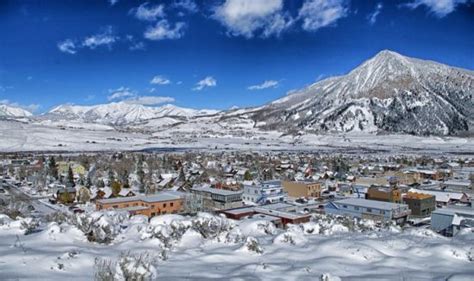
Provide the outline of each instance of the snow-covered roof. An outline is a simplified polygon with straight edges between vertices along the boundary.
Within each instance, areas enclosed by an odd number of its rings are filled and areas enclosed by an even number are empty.
[[[355,206],[362,207],[371,208],[390,211],[391,210],[398,209],[401,207],[408,207],[408,205],[404,204],[400,204],[388,202],[378,201],[365,199],[355,198],[347,198],[349,199],[344,199],[332,202],[339,205],[341,204]]]
[[[181,197],[177,195],[169,193],[163,193],[165,192],[151,195],[145,195],[147,196],[142,195],[127,197],[122,197],[98,200],[99,203],[122,203],[132,201],[142,201],[150,203],[165,201],[169,201],[176,200],[180,199]]]
[[[429,190],[423,190],[411,188],[409,191],[412,192],[430,194],[435,196],[437,202],[442,202],[446,203],[450,201],[451,200],[461,200],[465,195],[464,193],[450,192],[437,191]]]
[[[212,188],[205,186],[195,186],[197,187],[193,187],[192,190],[203,192],[206,192],[221,195],[225,196],[234,195],[239,195],[243,193],[243,191],[234,191],[222,189]]]

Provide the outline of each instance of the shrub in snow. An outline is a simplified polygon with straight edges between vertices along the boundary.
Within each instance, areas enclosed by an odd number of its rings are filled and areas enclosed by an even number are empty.
[[[58,224],[62,224],[62,223],[70,221],[71,219],[69,216],[62,212],[55,212],[53,213],[47,214],[45,218],[48,222],[54,222]]]
[[[312,221],[313,225],[311,227],[315,230],[319,230],[319,234],[328,235],[339,232],[360,232],[375,231],[388,230],[397,232],[396,231],[400,229],[391,221],[385,222],[375,222],[371,220],[352,218],[344,216],[323,215],[319,214],[315,214]],[[314,224],[318,224],[317,228]]]
[[[111,211],[109,212],[96,212],[88,214],[84,213],[76,216],[72,221],[74,225],[86,235],[88,240],[92,242],[103,243],[110,243],[120,232],[120,228],[122,224],[128,217],[128,213]]]
[[[4,214],[0,214],[0,226],[7,225],[13,220],[8,216]]]
[[[299,245],[304,244],[307,240],[304,235],[305,235],[304,228],[302,225],[293,225],[289,224],[288,227],[287,231],[275,237],[274,241],[272,241],[276,244],[284,244]]]
[[[192,220],[192,229],[196,231],[201,234],[203,238],[208,239],[215,238],[222,233],[230,231],[233,227],[233,226],[228,219],[219,216],[215,216],[204,213],[199,213],[197,217]]]
[[[253,252],[259,254],[263,254],[263,249],[257,239],[253,237],[247,237],[247,238],[244,244],[244,249],[249,250],[247,251]]]
[[[21,219],[20,229],[23,230],[25,236],[26,235],[33,233],[38,228],[39,224],[40,223],[36,220],[32,218],[24,218],[26,219]]]
[[[328,273],[325,273],[320,276],[320,281],[341,281],[341,278],[337,277],[339,276],[334,276]]]
[[[157,276],[157,271],[153,264],[157,262],[154,257],[148,253],[134,254],[126,253],[122,253],[117,262],[112,262],[109,260],[104,260],[96,259],[95,264],[95,280],[106,281],[126,281],[130,280],[137,281],[154,280]]]

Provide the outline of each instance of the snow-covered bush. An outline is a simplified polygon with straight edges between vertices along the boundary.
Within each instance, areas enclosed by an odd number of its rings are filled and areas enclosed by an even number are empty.
[[[264,251],[259,242],[256,238],[252,237],[247,237],[243,247],[245,250],[259,254],[263,254]]]
[[[128,214],[125,212],[120,212],[110,211],[108,212],[95,212],[88,214],[85,213],[77,215],[72,221],[73,224],[86,235],[88,240],[92,242],[103,243],[110,243],[120,232],[120,228],[122,224],[128,218]]]
[[[156,263],[156,259],[148,252],[138,254],[122,253],[116,263],[109,260],[96,259],[95,264],[95,280],[99,281],[126,281],[130,280],[137,281],[154,280],[157,276],[157,271],[154,265]]]
[[[23,230],[25,236],[26,235],[33,233],[38,227],[40,223],[36,220],[32,218],[23,218],[25,219],[21,219],[20,229]]]

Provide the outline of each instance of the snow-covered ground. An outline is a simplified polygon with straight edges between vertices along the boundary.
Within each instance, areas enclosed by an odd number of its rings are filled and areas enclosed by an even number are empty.
[[[471,280],[474,275],[474,234],[472,229],[465,230],[454,238],[445,238],[425,229],[408,228],[403,230],[395,226],[377,227],[368,220],[358,224],[350,230],[344,222],[317,216],[314,221],[298,226],[291,226],[286,230],[277,229],[265,220],[234,221],[203,213],[195,217],[184,217],[176,215],[167,215],[154,218],[149,223],[145,217],[136,216],[129,219],[119,212],[81,214],[77,224],[52,222],[44,225],[40,231],[24,235],[21,219],[13,221],[0,214],[0,280],[92,280],[98,264],[112,262],[112,272],[117,277],[123,274],[114,263],[120,262],[130,268],[145,272],[151,277],[163,280],[207,280],[211,279],[242,280],[318,280],[322,277],[327,277],[331,280],[347,279],[354,280]],[[115,239],[109,244],[100,244],[88,241],[80,227],[90,220],[95,220],[95,227],[102,229],[109,228]],[[147,257],[138,262],[140,254]],[[120,258],[121,254],[130,258]]]
[[[415,152],[436,154],[441,153],[470,154],[474,152],[474,138],[447,137],[424,137],[405,135],[379,135],[364,133],[356,133],[332,135],[321,135],[307,134],[299,136],[284,135],[276,131],[261,131],[253,127],[249,120],[235,119],[229,119],[224,122],[218,123],[211,117],[203,117],[192,121],[179,124],[167,123],[159,126],[153,121],[149,124],[141,124],[135,128],[130,128],[126,131],[116,130],[108,126],[98,126],[85,123],[66,127],[64,123],[56,124],[30,123],[7,120],[0,120],[0,151],[4,152],[23,151],[90,151],[135,150],[161,148],[222,149],[265,150],[341,150],[357,152],[389,152],[410,153]]]

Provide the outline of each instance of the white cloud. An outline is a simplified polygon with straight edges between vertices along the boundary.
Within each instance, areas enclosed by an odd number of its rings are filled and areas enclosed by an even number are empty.
[[[347,5],[345,0],[306,0],[299,11],[299,18],[303,20],[302,28],[307,31],[315,31],[321,28],[335,23],[337,20],[346,16],[348,11]]]
[[[375,10],[370,14],[368,16],[369,23],[372,25],[376,23],[377,17],[380,13],[383,7],[383,5],[382,3],[378,3],[376,6]]]
[[[261,37],[268,37],[272,35],[278,35],[292,25],[294,21],[289,15],[283,12],[283,0],[268,0],[264,1],[246,0],[227,0],[219,6],[215,7],[213,17],[226,27],[229,35],[236,36],[243,36],[247,38],[253,38],[257,32],[261,32]]]
[[[69,39],[65,39],[67,40],[62,41],[57,44],[57,46],[61,52],[72,54],[78,53],[77,52],[77,47],[73,40]]]
[[[94,49],[99,46],[106,45],[110,48],[110,46],[118,40],[118,37],[113,34],[113,31],[111,26],[107,26],[104,30],[103,32],[87,37],[83,40],[82,45],[82,46],[87,47],[91,49]]]
[[[207,87],[214,87],[217,85],[217,81],[211,76],[208,76],[196,83],[196,85],[192,90],[196,91],[200,91]]]
[[[195,0],[178,0],[173,3],[173,7],[176,8],[185,10],[191,13],[195,13],[198,12],[199,9],[197,5],[194,1]]]
[[[34,112],[36,112],[41,106],[38,104],[23,105],[15,102],[11,102],[11,101],[7,99],[2,99],[4,100],[0,100],[0,105],[5,105],[9,106],[23,109],[33,113]]]
[[[129,45],[129,50],[133,51],[144,50],[145,50],[145,44],[143,42],[139,41],[135,42],[132,42],[130,46]]]
[[[267,80],[262,83],[257,85],[253,85],[248,87],[249,90],[261,90],[269,88],[274,88],[278,87],[279,82],[274,80]]]
[[[109,94],[111,94],[106,98],[110,101],[123,99],[125,98],[136,97],[137,93],[134,91],[128,88],[124,87],[121,87],[117,89],[113,89],[109,90]]]
[[[171,83],[171,81],[163,76],[159,75],[155,75],[157,76],[154,76],[152,80],[149,82],[152,84],[162,85],[166,85]]]
[[[144,37],[150,40],[178,39],[184,35],[185,22],[178,22],[172,27],[167,20],[162,20],[157,22],[155,26],[152,26],[147,29],[144,34]]]
[[[113,6],[119,2],[119,0],[108,0],[109,4],[112,6]]]
[[[454,11],[458,6],[462,4],[466,4],[469,0],[414,0],[409,3],[402,4],[402,6],[407,7],[411,9],[415,9],[422,5],[426,6],[430,12],[434,14],[438,17],[441,18]]]
[[[171,97],[151,96],[137,96],[137,97],[125,100],[124,102],[132,104],[149,105],[156,105],[164,103],[170,103],[175,101],[175,99]]]
[[[157,5],[153,6],[150,6],[148,2],[145,2],[138,7],[131,10],[130,11],[137,19],[145,21],[154,21],[165,16],[164,9],[164,5],[162,4]]]

